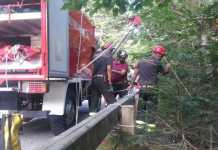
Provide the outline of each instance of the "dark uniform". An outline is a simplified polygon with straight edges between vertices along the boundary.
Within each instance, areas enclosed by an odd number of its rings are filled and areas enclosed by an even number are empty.
[[[111,91],[110,93],[109,91],[108,84],[106,78],[107,80],[107,67],[108,65],[112,65],[112,56],[111,56],[104,55],[99,58],[93,63],[93,77],[91,85],[91,89],[90,112],[96,112],[100,110],[101,95],[103,95],[107,103],[110,104],[115,102],[115,98]]]
[[[159,59],[156,58],[151,56],[147,59],[145,59],[141,60],[138,64],[139,74],[139,83],[142,85],[156,85],[158,81],[158,77],[157,79],[158,74],[163,72],[164,70],[164,68],[161,63]]]
[[[141,86],[140,93],[140,97],[143,98],[146,102],[153,102],[150,104],[156,104],[158,103],[157,96],[155,88],[158,82],[158,74],[161,73],[164,75],[168,73],[169,73],[171,65],[169,64],[171,63],[167,63],[166,66],[162,66],[160,60],[164,57],[166,53],[166,49],[161,45],[155,45],[152,49],[152,54],[149,58],[141,60],[136,66],[135,69],[131,86],[132,86],[138,76],[139,76],[139,80],[138,82]],[[145,105],[145,109],[147,109],[146,107],[146,103]]]
[[[154,105],[157,105],[158,101],[157,99],[156,85],[158,81],[158,77],[157,77],[159,73],[163,73],[164,72],[164,68],[161,63],[160,60],[152,56],[147,59],[144,59],[139,62],[137,68],[138,66],[139,74],[139,84],[141,85],[140,96],[142,98],[146,101],[145,102],[151,101]],[[146,110],[146,106],[145,104],[145,108]]]

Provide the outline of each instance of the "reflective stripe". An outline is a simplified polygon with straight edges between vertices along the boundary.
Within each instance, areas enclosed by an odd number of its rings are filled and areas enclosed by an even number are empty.
[[[145,88],[153,88],[155,86],[153,85],[143,85],[140,87]]]
[[[98,77],[104,77],[104,75],[100,74],[96,74],[98,75],[94,75],[93,78]]]

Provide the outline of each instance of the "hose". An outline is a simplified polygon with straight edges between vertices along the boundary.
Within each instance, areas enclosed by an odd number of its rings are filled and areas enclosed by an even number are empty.
[[[21,125],[22,127],[23,120],[23,116],[21,114],[15,113],[13,114],[7,114],[3,115],[3,124],[2,122],[3,130],[3,136],[4,150],[21,150],[21,146],[19,136],[19,132]]]

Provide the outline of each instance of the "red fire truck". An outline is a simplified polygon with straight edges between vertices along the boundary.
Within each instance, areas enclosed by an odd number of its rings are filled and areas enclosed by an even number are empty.
[[[41,112],[45,111],[49,112],[49,116],[52,129],[56,135],[75,123],[77,109],[82,99],[86,97],[87,89],[90,78],[91,68],[88,68],[81,73],[83,75],[78,77],[76,73],[80,68],[88,63],[91,59],[96,45],[95,32],[95,28],[87,17],[82,13],[78,11],[68,11],[62,9],[65,0],[5,0],[0,2],[0,109],[2,112],[6,110],[20,110],[18,111],[28,110],[28,112]]]

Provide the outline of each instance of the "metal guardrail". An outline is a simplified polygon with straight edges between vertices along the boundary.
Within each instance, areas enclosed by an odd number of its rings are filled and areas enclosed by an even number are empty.
[[[97,115],[88,118],[71,128],[59,135],[49,140],[48,140],[47,144],[36,149],[39,150],[72,150],[70,149],[77,150],[95,150],[97,147],[101,142],[107,135],[119,122],[119,117],[120,109],[122,105],[131,104],[133,104],[135,99],[135,95],[137,94],[137,90],[133,92],[120,99],[115,103],[110,105],[96,114]]]

